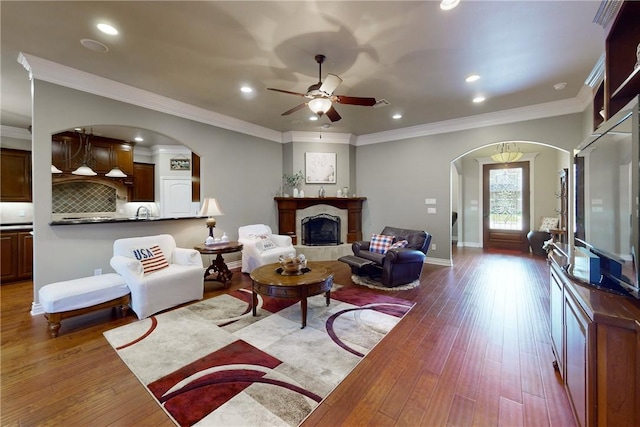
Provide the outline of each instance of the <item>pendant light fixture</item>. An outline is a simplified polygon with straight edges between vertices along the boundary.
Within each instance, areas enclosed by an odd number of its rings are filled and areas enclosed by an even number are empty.
[[[520,159],[524,155],[520,150],[515,143],[502,143],[497,146],[496,151],[491,157],[494,161],[504,163],[509,163],[514,162]]]
[[[106,174],[105,175],[106,177],[115,178],[125,178],[128,176],[117,166],[113,168]]]
[[[83,128],[81,129],[77,129],[75,130],[78,135],[80,141],[80,145],[77,154],[84,148],[84,153],[82,162],[81,166],[72,172],[73,175],[86,176],[94,176],[98,174],[88,165],[93,163],[93,158],[91,154],[91,145],[89,141],[89,137],[90,133]],[[74,155],[72,158],[76,156]]]

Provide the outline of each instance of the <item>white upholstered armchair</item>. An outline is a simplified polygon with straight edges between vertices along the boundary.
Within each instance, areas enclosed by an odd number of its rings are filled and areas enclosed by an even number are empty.
[[[250,273],[256,268],[262,265],[278,262],[278,258],[282,255],[295,254],[296,251],[292,244],[291,236],[273,234],[271,229],[268,225],[260,224],[239,227],[238,232],[238,241],[243,244],[242,257],[242,272],[246,273]]]
[[[160,311],[191,301],[202,299],[204,290],[204,269],[200,253],[196,250],[176,247],[176,243],[172,235],[165,234],[152,236],[120,239],[114,242],[113,255],[110,262],[113,269],[123,277],[131,292],[131,307],[140,320]]]

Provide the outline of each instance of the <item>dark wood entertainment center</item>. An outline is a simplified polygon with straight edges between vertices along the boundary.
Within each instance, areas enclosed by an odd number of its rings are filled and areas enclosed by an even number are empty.
[[[552,348],[556,357],[555,366],[562,378],[578,426],[640,426],[640,300],[599,289],[594,285],[584,283],[568,274],[566,267],[571,263],[572,242],[557,243],[549,255],[550,273],[550,328]],[[610,2],[620,7],[609,29],[606,42],[605,79],[594,94],[594,128],[612,126],[606,122],[638,97],[640,90],[640,67],[633,68],[636,61],[636,50],[640,42],[640,2],[636,1]],[[636,116],[633,132],[634,144],[638,144],[638,124]],[[585,212],[577,211],[573,202],[574,216],[582,216]],[[633,114],[638,115],[637,103]],[[576,230],[576,237],[580,236],[580,230]],[[577,192],[585,190],[578,187]]]
[[[334,197],[314,198],[306,197],[302,198],[290,197],[276,197],[273,199],[277,202],[278,212],[278,220],[279,234],[292,236],[293,244],[297,244],[296,227],[296,210],[302,209],[321,204],[329,205],[337,208],[347,210],[347,216],[348,220],[347,229],[347,243],[351,243],[362,239],[362,206],[367,197]]]

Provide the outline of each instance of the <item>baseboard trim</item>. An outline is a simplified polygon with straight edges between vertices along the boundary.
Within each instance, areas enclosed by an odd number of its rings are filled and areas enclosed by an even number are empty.
[[[33,316],[41,315],[45,313],[44,312],[42,305],[39,303],[32,302],[32,305],[30,313]]]

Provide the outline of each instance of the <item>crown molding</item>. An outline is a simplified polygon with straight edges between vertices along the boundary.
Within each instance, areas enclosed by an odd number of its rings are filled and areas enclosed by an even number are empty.
[[[354,135],[347,133],[332,133],[297,131],[291,131],[282,133],[282,143],[303,142],[318,142],[330,144],[351,144]]]
[[[18,62],[28,71],[30,80],[36,79],[134,105],[160,112],[257,137],[278,142],[282,142],[282,136],[280,132],[194,106],[144,90],[117,82],[37,57],[20,51]]]
[[[583,86],[577,97],[563,100],[478,115],[415,126],[394,130],[356,136],[354,145],[359,146],[432,135],[473,129],[483,127],[499,125],[582,112],[591,100],[590,90]],[[585,99],[584,92],[590,97]]]
[[[0,134],[4,137],[6,137],[31,141],[31,134],[27,129],[2,125],[0,125]]]
[[[283,133],[178,101],[53,62],[21,52],[18,57],[18,62],[28,71],[30,79],[37,79],[164,113],[280,143],[299,142],[314,142],[348,144],[359,146],[465,130],[582,112],[593,99],[589,86],[583,86],[578,95],[574,98],[508,110],[420,125],[393,130],[363,135],[357,135],[342,133],[292,131]]]

